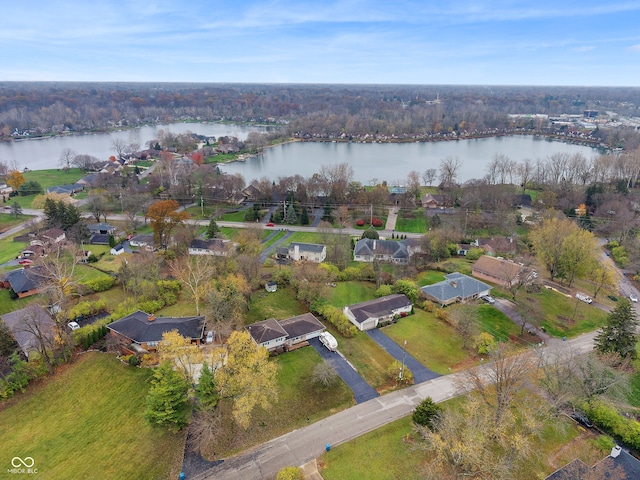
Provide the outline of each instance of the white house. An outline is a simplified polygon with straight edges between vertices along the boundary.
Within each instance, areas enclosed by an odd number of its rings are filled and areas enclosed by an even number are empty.
[[[408,263],[410,255],[406,245],[400,241],[392,240],[382,240],[365,238],[357,241],[354,250],[354,261],[365,262],[372,262],[375,260],[394,263],[404,264]]]
[[[122,244],[118,244],[111,248],[110,253],[112,255],[119,255],[125,252],[124,245]]]
[[[206,240],[198,239],[194,239],[191,243],[189,249],[189,255],[205,255],[226,256],[230,254],[232,244],[229,240],[217,239],[210,239]]]
[[[249,333],[256,344],[260,346],[264,346],[267,350],[272,351],[284,347],[288,334],[286,330],[273,318],[266,320],[249,325],[246,328]]]
[[[246,327],[247,330],[256,344],[263,346],[270,352],[280,349],[285,350],[291,350],[303,345],[308,345],[308,341],[319,336],[325,329],[324,325],[311,313],[304,314],[279,321],[272,318],[264,321],[255,323]]]
[[[412,303],[406,295],[402,294],[393,294],[349,306],[345,306],[343,310],[346,317],[361,331],[373,329],[377,327],[381,323],[393,320],[397,316],[410,313],[412,309]]]
[[[296,261],[303,261],[303,260],[320,263],[326,259],[326,245],[305,243],[292,242],[289,246],[288,253],[290,259]]]

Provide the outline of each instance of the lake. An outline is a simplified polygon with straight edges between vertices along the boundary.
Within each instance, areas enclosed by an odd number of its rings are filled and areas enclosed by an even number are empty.
[[[202,123],[192,123],[180,122],[169,124],[141,127],[125,130],[110,132],[61,136],[10,142],[0,142],[0,160],[10,165],[15,161],[20,169],[26,167],[35,170],[59,168],[59,161],[62,151],[68,148],[72,150],[77,154],[86,154],[91,155],[101,160],[106,160],[115,153],[112,147],[114,140],[123,140],[127,142],[132,132],[138,132],[140,148],[146,148],[148,142],[157,138],[157,133],[159,129],[169,130],[176,134],[184,133],[188,131],[201,135],[220,137],[221,136],[234,136],[242,140],[246,138],[249,132],[256,131],[264,132],[267,128],[230,124]]]
[[[483,178],[487,172],[487,166],[496,154],[503,154],[516,161],[546,159],[555,153],[582,154],[588,159],[601,154],[596,148],[559,142],[527,135],[450,141],[415,143],[340,143],[318,142],[295,142],[267,148],[263,154],[240,162],[233,162],[220,167],[225,173],[239,173],[243,175],[247,183],[264,176],[274,180],[281,176],[299,175],[309,177],[318,171],[322,165],[336,164],[345,162],[352,166],[355,180],[368,185],[372,179],[386,180],[388,184],[404,184],[408,173],[413,170],[421,173],[430,168],[439,169],[441,160],[449,156],[458,157],[462,164],[457,179],[462,182],[475,178]]]

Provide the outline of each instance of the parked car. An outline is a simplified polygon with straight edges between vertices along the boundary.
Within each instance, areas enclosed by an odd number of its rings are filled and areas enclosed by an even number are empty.
[[[574,411],[574,412],[570,414],[570,417],[580,424],[587,428],[592,428],[593,426],[588,417],[583,413],[578,411]]]
[[[333,335],[331,333],[327,332],[322,332],[319,336],[320,342],[329,350],[333,352],[336,351],[338,346],[337,341]]]
[[[214,332],[212,331],[208,331],[207,334],[206,339],[206,343],[208,344],[213,343],[214,339]]]
[[[638,302],[638,298],[636,294],[630,294],[629,298],[631,301],[632,302],[636,303]]]
[[[481,299],[490,304],[494,304],[495,303],[495,299],[492,296],[488,295],[484,295],[486,296],[482,296]]]
[[[591,304],[593,300],[592,301],[591,297],[583,293],[579,292],[575,294],[575,297],[582,301],[586,303]]]
[[[68,323],[68,327],[73,331],[74,330],[76,330],[80,328],[80,326],[76,321],[72,321]]]
[[[272,222],[269,222],[265,224],[267,225],[265,226],[269,227],[273,227],[276,225]]]

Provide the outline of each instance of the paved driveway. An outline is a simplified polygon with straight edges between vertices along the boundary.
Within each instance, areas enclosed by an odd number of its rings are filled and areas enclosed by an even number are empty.
[[[377,391],[364,381],[364,380],[350,364],[337,352],[331,352],[322,344],[317,337],[309,341],[311,345],[324,359],[328,361],[342,379],[353,391],[355,399],[358,404],[372,399],[378,397]]]
[[[379,329],[366,330],[366,332],[373,340],[398,361],[403,362],[403,355],[405,364],[411,371],[414,377],[414,383],[417,384],[439,377],[440,375],[423,366],[420,362],[406,352],[404,352],[402,348]]]

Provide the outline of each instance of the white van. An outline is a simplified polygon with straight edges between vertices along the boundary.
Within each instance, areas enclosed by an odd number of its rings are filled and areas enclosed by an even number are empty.
[[[337,341],[330,332],[322,332],[319,336],[320,341],[328,350],[332,351],[332,352],[337,350],[338,345]]]

